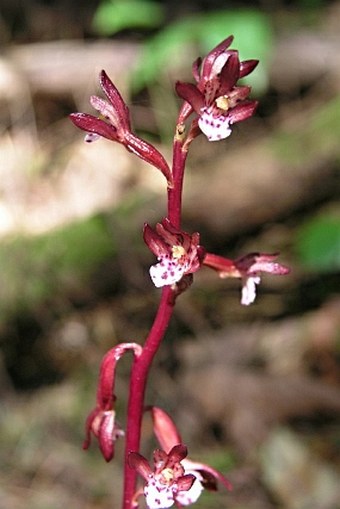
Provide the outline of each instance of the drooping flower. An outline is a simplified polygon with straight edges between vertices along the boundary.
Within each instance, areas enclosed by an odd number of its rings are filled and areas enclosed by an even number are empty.
[[[161,223],[157,223],[155,229],[152,229],[147,223],[144,227],[143,237],[145,242],[149,248],[157,257],[159,261],[156,265],[151,266],[150,271],[150,275],[153,282],[157,288],[169,285],[171,286],[181,281],[184,276],[194,273],[200,268],[204,254],[203,248],[199,244],[199,234],[195,233],[191,235],[174,227],[168,219],[163,219]]]
[[[120,437],[124,436],[124,432],[117,423],[115,417],[115,412],[113,408],[107,410],[103,410],[98,407],[96,407],[89,415],[86,421],[86,437],[83,443],[83,449],[88,449],[91,438],[91,432],[97,437],[100,449],[106,461],[109,462],[114,456],[114,449],[116,440]]]
[[[122,343],[111,349],[104,357],[101,364],[98,386],[97,390],[96,407],[92,410],[87,418],[85,426],[86,432],[86,436],[83,445],[84,450],[89,448],[91,440],[91,432],[97,437],[100,449],[106,461],[110,461],[114,455],[115,442],[119,437],[124,436],[124,432],[116,422],[114,409],[116,398],[114,393],[115,371],[117,361],[128,351],[133,351],[135,356],[139,356],[142,350],[141,346],[135,343]]]
[[[187,454],[187,448],[182,444],[176,444],[167,454],[164,450],[156,449],[153,456],[154,464],[154,469],[152,469],[148,461],[140,454],[136,452],[131,452],[128,457],[130,467],[135,469],[143,477],[146,482],[143,491],[147,506],[151,509],[165,509],[170,507],[175,503],[178,505],[188,505],[196,501],[200,494],[201,490],[199,483],[195,475],[186,473],[182,463]]]
[[[240,278],[242,281],[242,291],[241,304],[246,305],[253,303],[256,297],[256,287],[261,281],[261,273],[267,273],[275,275],[285,275],[291,272],[289,268],[277,262],[278,253],[272,254],[256,253],[252,253],[234,260],[226,258],[210,253],[206,253],[203,264],[212,268],[218,272],[221,278]]]
[[[193,461],[188,458],[184,458],[181,463],[185,470],[186,474],[191,474],[196,477],[197,481],[193,486],[195,490],[190,491],[186,494],[181,495],[179,501],[183,506],[193,502],[182,502],[182,497],[186,500],[194,493],[197,495],[195,501],[196,501],[202,490],[206,489],[210,491],[217,491],[219,481],[226,489],[231,490],[232,486],[228,479],[220,472],[207,464]],[[153,429],[156,437],[161,447],[166,451],[171,450],[174,444],[182,442],[180,434],[174,422],[171,418],[165,411],[158,407],[153,406],[150,409],[153,421]]]
[[[128,107],[119,92],[103,69],[100,74],[100,85],[103,91],[106,96],[107,100],[94,95],[90,97],[90,102],[94,109],[98,111],[101,116],[97,117],[86,113],[72,113],[70,116],[71,121],[79,128],[86,131],[85,142],[92,142],[101,137],[120,143],[129,151],[135,154],[140,158],[160,170],[167,179],[170,188],[172,185],[172,176],[171,171],[166,161],[160,152],[152,145],[134,134],[131,129],[130,115]]]
[[[228,49],[233,40],[231,35],[208,53],[204,60],[198,59],[193,63],[193,74],[197,84],[178,82],[176,86],[177,94],[187,102],[183,105],[179,119],[182,123],[194,110],[198,116],[198,126],[211,142],[223,139],[229,136],[232,130],[232,125],[248,118],[253,115],[258,102],[246,99],[252,88],[248,86],[237,86],[238,80],[251,73],[258,63],[257,59],[240,62],[237,51]]]

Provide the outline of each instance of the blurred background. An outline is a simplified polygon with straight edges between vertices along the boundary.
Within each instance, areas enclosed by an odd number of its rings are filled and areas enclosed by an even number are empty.
[[[317,0],[284,1],[160,0],[0,0],[0,403],[0,507],[8,509],[91,509],[120,507],[123,440],[117,444],[117,459],[107,466],[94,443],[86,454],[82,450],[84,420],[94,405],[98,370],[103,353],[120,341],[143,341],[154,316],[159,296],[149,278],[148,269],[154,258],[142,243],[142,223],[158,221],[165,213],[165,189],[162,176],[117,145],[101,140],[91,145],[83,144],[83,135],[66,118],[71,111],[93,112],[88,97],[98,92],[98,73],[104,68],[129,102],[135,130],[171,158],[171,140],[178,106],[173,87],[175,79],[191,80],[191,62],[230,34],[236,36],[232,47],[239,50],[241,59],[260,58],[260,64],[248,81],[260,103],[255,117],[236,126],[231,137],[218,145],[200,137],[191,147],[185,183],[184,226],[189,232],[200,231],[207,250],[234,258],[252,251],[281,252],[280,261],[293,268],[287,277],[264,277],[255,304],[247,308],[240,306],[240,284],[204,270],[195,276],[195,284],[179,300],[173,320],[152,372],[146,401],[166,408],[179,425],[191,458],[207,462],[229,474],[235,491],[204,495],[198,507],[241,509],[339,509],[340,395],[340,199],[340,2]],[[130,359],[122,360],[117,377],[117,414],[124,427]],[[146,416],[142,451],[148,455],[155,445],[150,422]]]

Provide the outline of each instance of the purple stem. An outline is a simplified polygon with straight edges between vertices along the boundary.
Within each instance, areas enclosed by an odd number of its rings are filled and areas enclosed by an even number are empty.
[[[133,498],[136,491],[136,480],[137,474],[135,470],[129,467],[128,462],[128,456],[131,451],[139,452],[141,435],[141,429],[144,405],[144,399],[147,380],[153,359],[158,350],[169,324],[173,311],[175,301],[172,297],[173,292],[170,286],[163,287],[160,303],[151,329],[145,342],[142,353],[137,359],[135,357],[131,370],[128,407],[127,412],[126,440],[125,447],[124,482],[123,509],[133,509],[134,502]],[[184,171],[187,152],[182,150],[182,140],[175,139],[173,147],[173,169],[172,167],[174,186],[168,192],[168,218],[176,228],[180,228],[181,218],[182,194]]]

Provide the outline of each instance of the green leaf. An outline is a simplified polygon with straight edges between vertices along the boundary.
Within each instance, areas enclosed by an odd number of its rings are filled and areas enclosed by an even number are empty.
[[[303,226],[301,228],[298,233],[296,247],[301,264],[308,269],[327,272],[340,270],[340,210],[332,213],[326,213],[316,216]]]
[[[108,0],[100,5],[95,14],[93,21],[93,25],[96,31],[105,36],[112,35],[125,29],[143,28],[152,29],[159,27],[164,19],[164,10],[162,6],[151,0]]]

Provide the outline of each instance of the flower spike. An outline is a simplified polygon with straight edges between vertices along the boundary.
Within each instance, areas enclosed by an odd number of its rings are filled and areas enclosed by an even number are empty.
[[[86,419],[83,449],[88,449],[94,434],[104,459],[108,462],[114,457],[116,441],[125,434],[116,419],[116,402],[115,383],[117,363],[125,353],[131,352],[134,357],[131,367],[126,421],[127,425],[124,461],[124,478],[123,509],[138,509],[138,497],[143,494],[148,509],[167,509],[175,505],[178,509],[196,502],[204,489],[216,491],[221,485],[228,490],[232,489],[230,482],[223,474],[208,464],[190,460],[178,429],[170,416],[157,406],[144,407],[148,377],[152,363],[168,328],[177,296],[186,290],[194,280],[194,274],[204,265],[214,269],[221,278],[233,277],[242,279],[242,304],[248,305],[255,300],[257,286],[263,273],[282,275],[289,273],[289,269],[277,262],[277,254],[253,253],[233,260],[209,253],[201,246],[199,233],[189,234],[180,228],[182,217],[182,194],[186,161],[191,142],[203,132],[210,142],[227,138],[232,132],[234,124],[253,116],[257,102],[250,99],[251,87],[238,82],[254,70],[259,61],[253,59],[240,61],[239,52],[231,48],[233,40],[232,34],[216,46],[203,58],[198,58],[192,65],[193,83],[176,82],[177,95],[183,99],[175,128],[171,169],[163,156],[153,145],[138,137],[131,127],[130,111],[121,94],[104,70],[100,72],[99,81],[103,97],[92,95],[89,101],[96,113],[71,113],[70,120],[86,133],[85,141],[89,143],[101,138],[121,144],[125,149],[161,171],[168,183],[167,216],[153,227],[144,223],[143,239],[158,261],[149,268],[151,280],[157,288],[164,287],[154,321],[146,337],[144,347],[132,342],[119,344],[106,353],[101,362],[95,406]],[[152,417],[153,431],[159,446],[153,453],[153,463],[140,454],[142,433],[142,417],[144,411],[149,411]],[[136,477],[138,473],[144,481],[136,491]],[[192,114],[190,127],[186,122]]]

